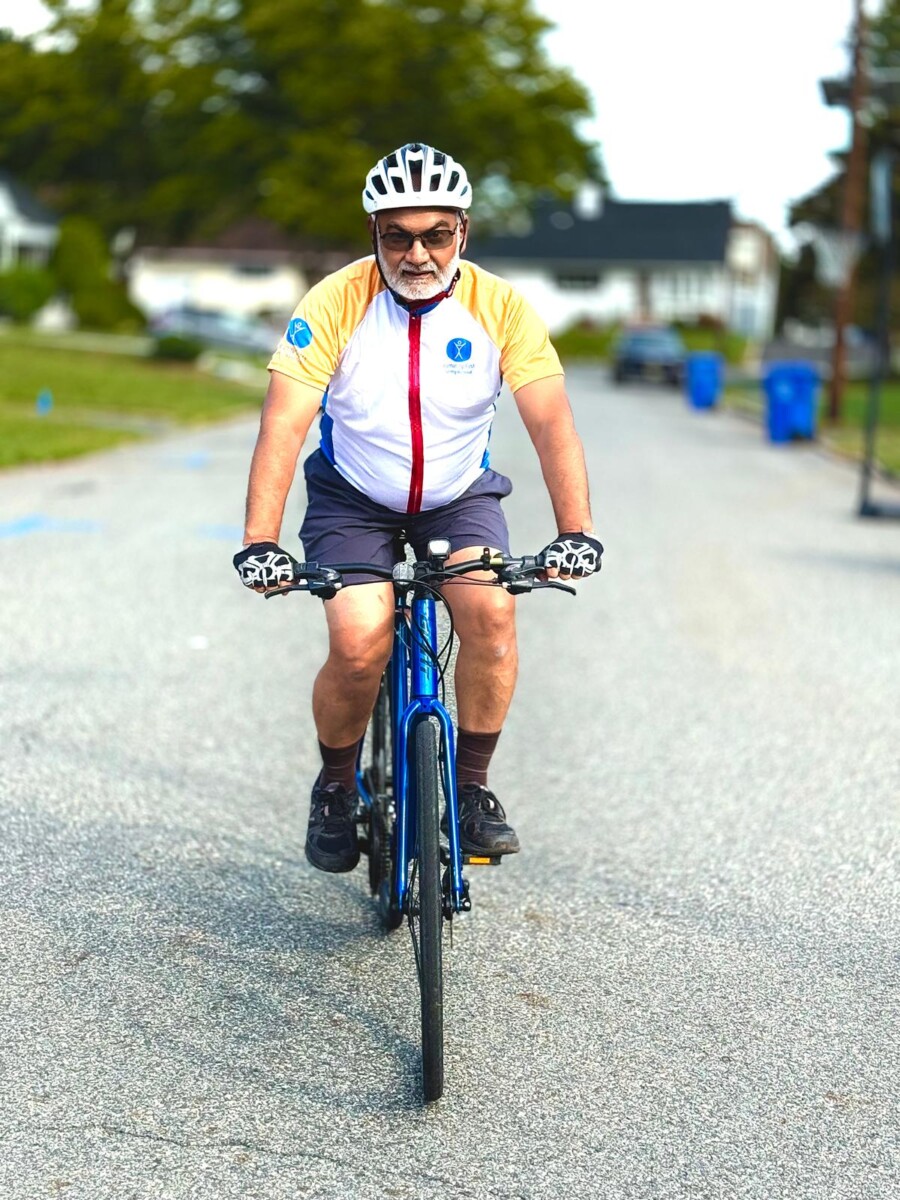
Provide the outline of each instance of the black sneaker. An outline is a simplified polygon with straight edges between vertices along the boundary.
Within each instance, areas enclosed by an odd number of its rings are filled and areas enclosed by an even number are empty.
[[[360,857],[356,825],[354,817],[358,802],[356,791],[349,791],[339,783],[333,783],[324,788],[316,780],[312,792],[310,813],[305,850],[306,858],[315,867],[326,872],[339,873],[353,870],[357,865]]]
[[[479,855],[499,855],[515,853],[520,849],[519,840],[513,828],[506,822],[504,810],[494,794],[488,788],[475,784],[466,784],[459,788],[458,797],[460,836],[460,843],[463,853]],[[446,832],[446,813],[442,825]]]

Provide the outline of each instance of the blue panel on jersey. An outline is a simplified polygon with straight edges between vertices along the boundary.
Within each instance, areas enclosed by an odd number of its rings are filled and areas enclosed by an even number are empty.
[[[335,422],[331,420],[330,416],[323,409],[322,418],[319,422],[319,445],[323,453],[333,468],[335,465],[335,444],[331,434],[335,426]]]

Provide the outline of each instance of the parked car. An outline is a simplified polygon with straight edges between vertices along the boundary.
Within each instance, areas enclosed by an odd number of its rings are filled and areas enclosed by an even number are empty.
[[[150,322],[150,331],[154,337],[177,336],[196,341],[208,346],[259,354],[271,354],[282,333],[261,319],[221,311],[207,310],[190,307],[182,307],[164,312]]]
[[[683,382],[686,353],[684,344],[675,330],[664,326],[642,326],[624,330],[615,344],[613,351],[612,374],[615,381],[621,383],[632,378],[660,380],[674,386],[678,386]]]

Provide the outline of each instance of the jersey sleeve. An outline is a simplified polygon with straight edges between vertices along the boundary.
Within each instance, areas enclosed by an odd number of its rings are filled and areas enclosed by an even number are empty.
[[[547,328],[530,304],[519,293],[514,293],[510,305],[503,344],[501,348],[500,367],[504,378],[513,392],[529,383],[551,376],[564,374],[558,355],[551,342]]]
[[[310,289],[297,306],[279,343],[268,365],[268,370],[286,375],[325,393],[334,374],[342,349],[335,297],[327,279]]]

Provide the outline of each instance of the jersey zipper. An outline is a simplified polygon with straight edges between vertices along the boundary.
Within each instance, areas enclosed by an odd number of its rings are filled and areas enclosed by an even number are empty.
[[[407,513],[417,513],[421,510],[424,466],[424,452],[421,408],[420,369],[421,315],[410,312],[408,329],[409,351],[408,375],[409,379],[408,400],[411,437],[411,476],[407,507]]]

